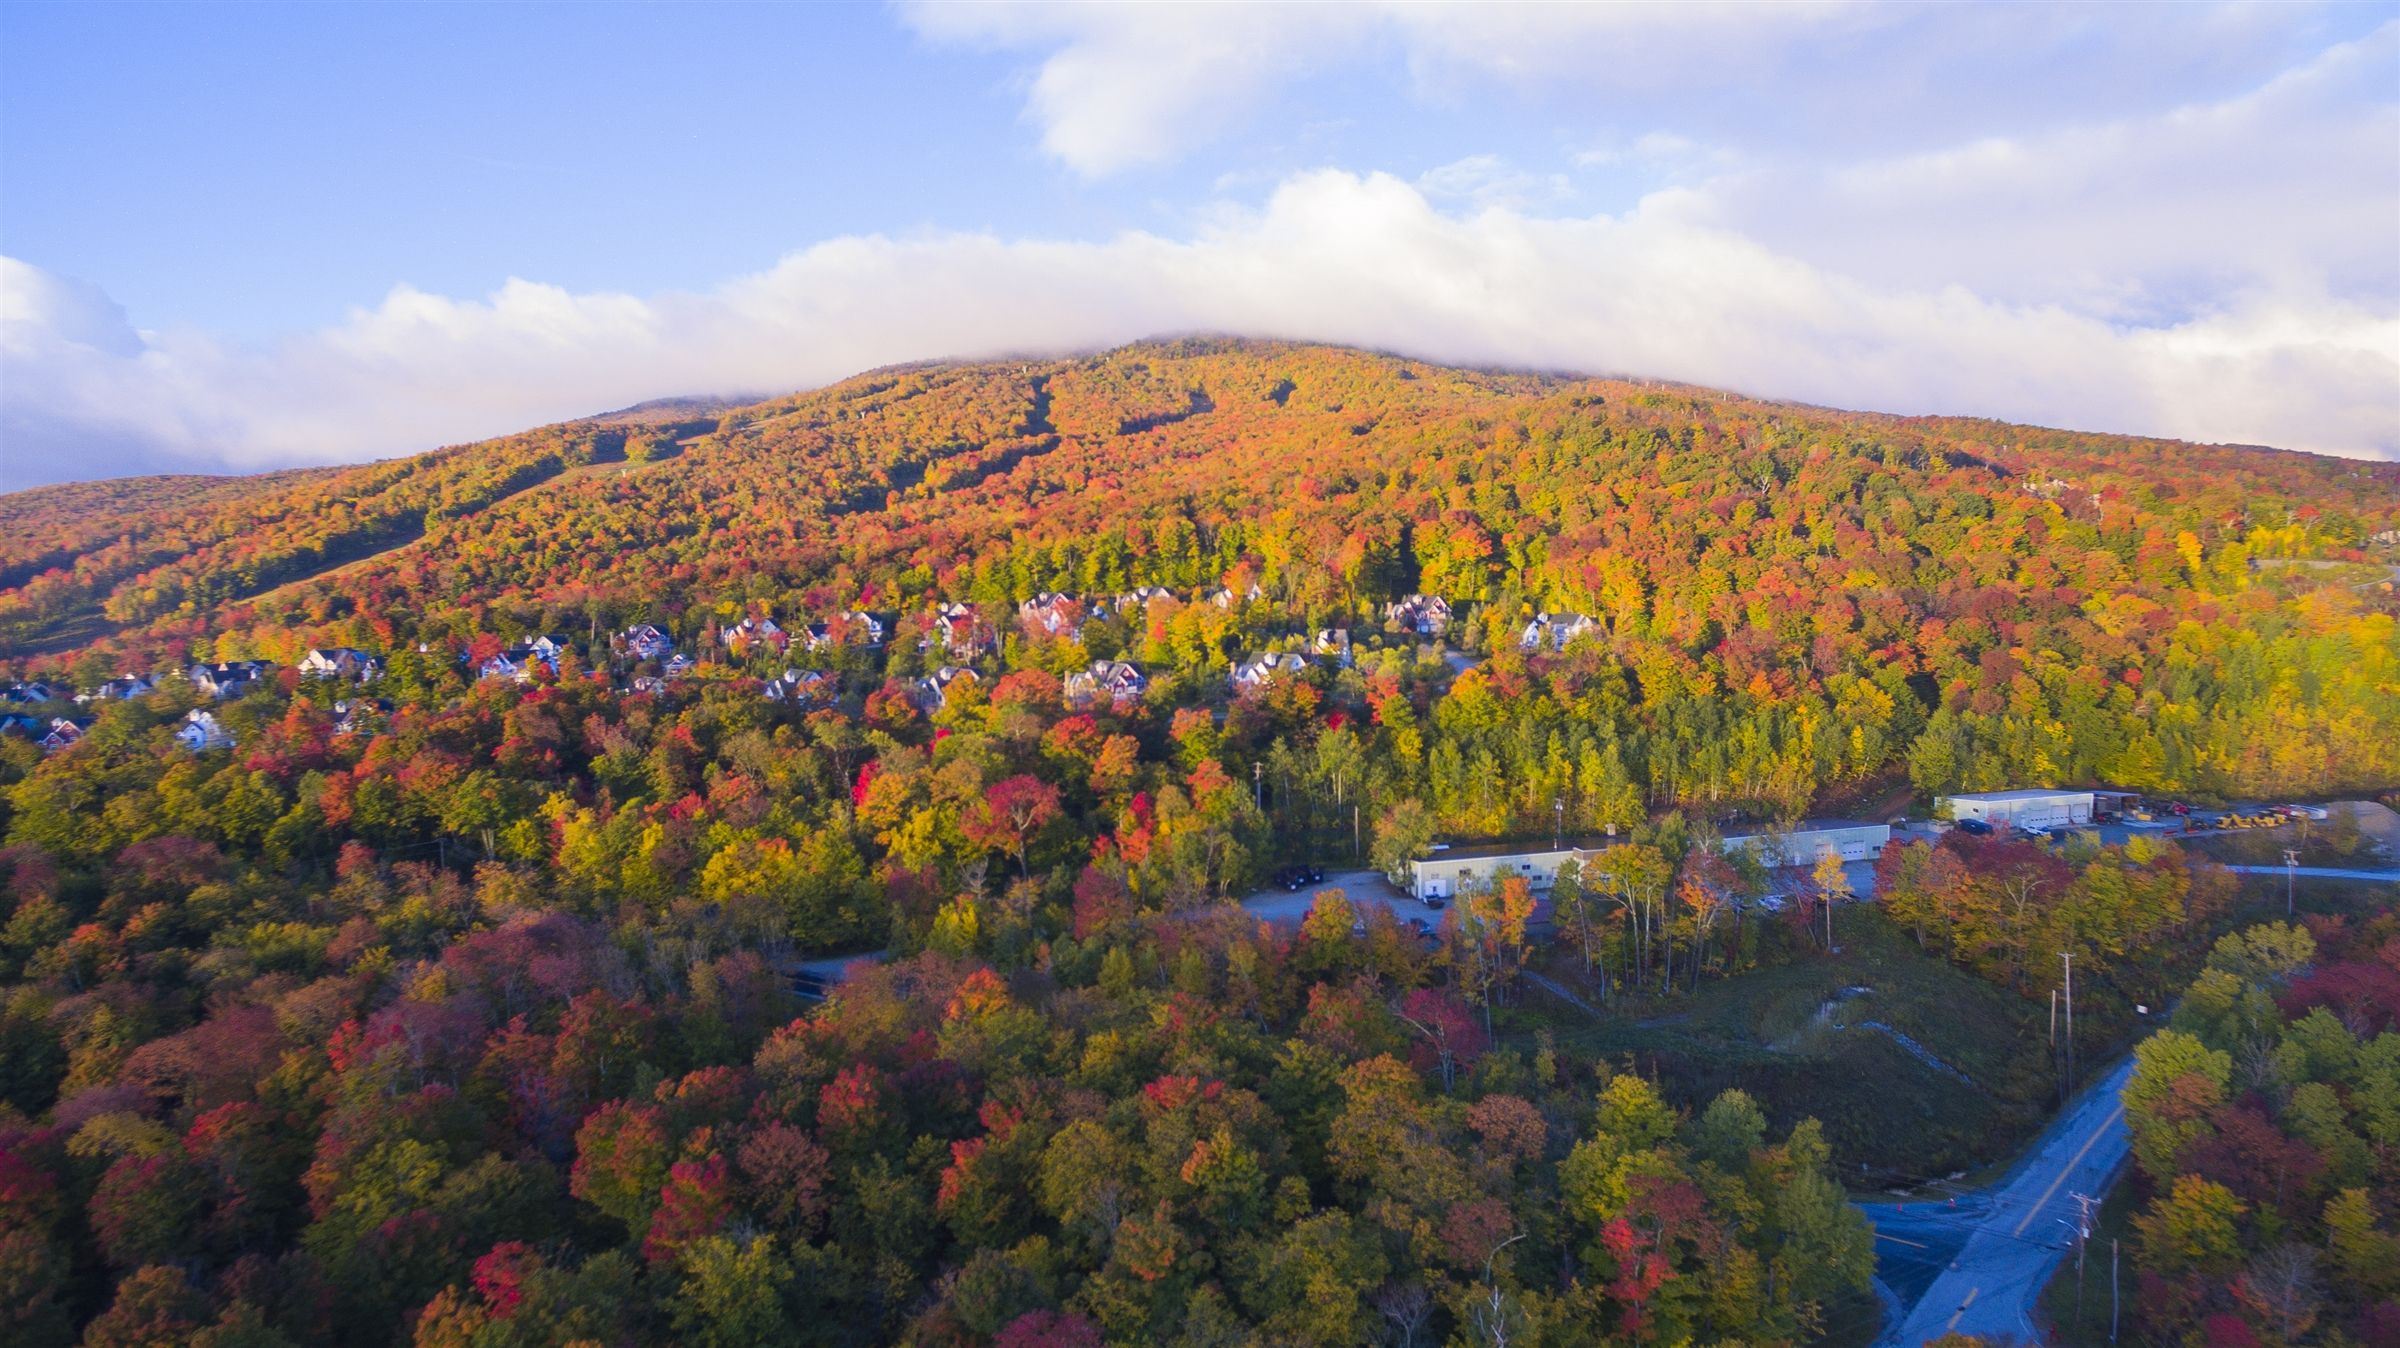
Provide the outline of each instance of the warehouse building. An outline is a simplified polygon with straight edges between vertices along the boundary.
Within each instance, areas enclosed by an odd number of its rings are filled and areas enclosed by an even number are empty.
[[[1560,866],[1571,857],[1587,868],[1611,844],[1605,840],[1582,840],[1555,847],[1521,844],[1498,844],[1443,848],[1410,863],[1409,892],[1418,900],[1454,898],[1466,890],[1491,886],[1501,878],[1524,877],[1537,892],[1552,889]]]
[[[1892,837],[1889,825],[1847,820],[1804,820],[1788,830],[1750,830],[1724,835],[1722,851],[1728,854],[1745,849],[1756,852],[1769,867],[1812,866],[1828,852],[1846,861],[1876,860]]]
[[[2130,797],[2125,793],[2088,790],[2022,789],[2006,791],[1956,794],[1937,799],[1937,812],[1955,821],[1977,820],[1999,827],[2052,827],[2092,823],[2096,810],[2119,810]]]

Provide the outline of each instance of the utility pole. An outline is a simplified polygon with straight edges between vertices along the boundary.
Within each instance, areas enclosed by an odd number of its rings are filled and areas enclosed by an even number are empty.
[[[1254,804],[1263,816],[1263,761],[1254,761]]]
[[[2287,870],[2287,922],[2294,916],[2294,885],[2296,877],[2296,869],[2299,853],[2294,849],[2284,849],[2283,857]]]
[[[2118,1264],[2119,1240],[2112,1238],[2111,1278],[2112,1304],[2110,1339],[2112,1345],[2117,1342],[2119,1297],[2118,1296]]]
[[[1554,845],[1553,850],[1559,850],[1563,845],[1563,797],[1554,795]]]
[[[2076,1311],[2076,1324],[2079,1331],[2084,1299],[2086,1248],[2091,1229],[2093,1197],[2080,1192],[2070,1194],[2077,1205],[2076,1246],[2077,1288]]]
[[[2072,992],[2072,952],[2062,952],[2062,960],[2065,966],[2064,993],[2066,1035],[2065,1046],[2065,1092],[2071,1096],[2074,1081],[2075,1047]]]

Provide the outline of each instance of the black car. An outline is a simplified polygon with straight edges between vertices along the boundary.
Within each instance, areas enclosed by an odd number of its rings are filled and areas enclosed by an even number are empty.
[[[1956,821],[1955,827],[1960,831],[1974,836],[1990,836],[1994,831],[1992,825],[1980,819],[1965,819]]]
[[[1322,869],[1313,865],[1302,868],[1309,883],[1320,883],[1326,878]]]
[[[1309,876],[1306,868],[1294,866],[1283,868],[1275,873],[1272,882],[1290,892],[1297,892],[1309,884]]]

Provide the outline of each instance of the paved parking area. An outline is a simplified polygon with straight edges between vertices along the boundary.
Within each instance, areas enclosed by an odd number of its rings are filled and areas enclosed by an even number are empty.
[[[1395,888],[1380,872],[1369,870],[1329,872],[1323,881],[1306,885],[1297,892],[1288,892],[1280,887],[1262,890],[1243,900],[1242,906],[1254,915],[1283,926],[1296,926],[1304,919],[1319,892],[1338,889],[1348,897],[1355,908],[1382,906],[1389,909],[1403,923],[1412,917],[1434,922],[1441,914]]]

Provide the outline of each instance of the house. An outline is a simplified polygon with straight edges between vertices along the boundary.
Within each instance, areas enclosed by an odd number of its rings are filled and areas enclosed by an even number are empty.
[[[636,662],[664,661],[674,653],[674,641],[655,625],[645,623],[628,628],[620,637],[624,651]]]
[[[885,639],[885,626],[875,615],[861,611],[854,611],[837,615],[829,621],[810,623],[803,630],[803,640],[807,650],[816,650],[845,645],[881,646]]]
[[[1546,649],[1563,650],[1573,641],[1584,636],[1599,633],[1602,629],[1594,619],[1582,614],[1552,614],[1545,611],[1537,613],[1520,633],[1520,647],[1528,653]]]
[[[1255,602],[1263,596],[1263,592],[1259,586],[1254,583],[1238,594],[1230,588],[1220,588],[1204,596],[1207,602],[1217,607],[1229,609],[1241,602]]]
[[[53,718],[48,724],[47,731],[39,743],[44,754],[56,753],[73,747],[80,742],[90,721],[65,718]]]
[[[568,649],[567,638],[554,634],[542,634],[529,639],[525,646],[555,672],[559,659]]]
[[[1351,635],[1347,628],[1329,628],[1316,630],[1312,642],[1312,650],[1316,655],[1333,658],[1346,668],[1351,662]]]
[[[504,679],[520,683],[531,682],[537,666],[556,676],[557,670],[555,660],[544,656],[532,646],[522,646],[496,653],[477,667],[477,678],[481,680]]]
[[[719,639],[737,654],[750,648],[753,643],[764,642],[777,651],[786,650],[791,638],[771,617],[747,616],[740,622],[723,630]]]
[[[32,705],[65,700],[65,695],[60,689],[43,681],[35,680],[15,683],[0,693],[0,702],[18,705]]]
[[[30,740],[38,740],[46,731],[46,725],[41,719],[20,713],[0,713],[0,735],[9,735]]]
[[[297,667],[303,676],[315,679],[344,679],[359,681],[378,676],[381,672],[380,662],[370,654],[353,648],[338,647],[309,650]]]
[[[220,725],[213,713],[203,709],[194,709],[187,714],[185,722],[173,733],[177,743],[190,752],[233,748],[235,738]]]
[[[973,608],[963,603],[946,602],[938,606],[932,622],[932,635],[919,646],[930,650],[937,640],[944,653],[963,659],[971,659],[981,654],[999,649],[997,634],[990,631]]]
[[[1428,636],[1442,635],[1448,630],[1453,618],[1452,608],[1448,601],[1438,596],[1410,594],[1387,606],[1387,617],[1405,630]]]
[[[76,699],[79,703],[102,701],[127,700],[148,695],[155,689],[155,683],[146,676],[128,674],[103,683],[86,694],[79,695]]]
[[[271,674],[275,667],[270,661],[244,660],[213,664],[197,663],[187,671],[187,677],[194,686],[220,701],[229,700],[243,696],[252,685]]]
[[[1029,631],[1052,637],[1074,637],[1079,634],[1083,615],[1081,602],[1074,596],[1045,591],[1021,603],[1018,609],[1020,622]]]
[[[676,679],[688,676],[697,665],[690,656],[677,652],[669,655],[662,668],[663,676],[668,679]]]
[[[1277,678],[1305,674],[1311,669],[1312,663],[1308,657],[1295,653],[1258,655],[1236,666],[1231,675],[1231,683],[1237,692],[1263,687]]]
[[[368,729],[390,716],[394,708],[390,701],[382,699],[352,698],[338,701],[334,705],[335,720],[333,729],[336,736],[351,736]]]
[[[915,700],[921,709],[930,712],[946,706],[949,688],[960,679],[979,683],[979,677],[972,669],[956,666],[944,665],[932,674],[919,679],[913,686]]]
[[[761,695],[768,701],[796,705],[830,699],[838,685],[833,676],[823,672],[786,669],[783,674],[766,682]]]
[[[1147,692],[1147,678],[1136,666],[1121,660],[1094,661],[1087,669],[1069,673],[1064,688],[1066,705],[1079,708],[1103,702],[1128,703],[1140,700]]]
[[[1144,610],[1154,601],[1173,598],[1172,591],[1162,586],[1142,585],[1118,598],[1117,607],[1122,611]]]
[[[1719,851],[1726,855],[1748,849],[1770,868],[1814,866],[1824,855],[1831,854],[1845,861],[1875,860],[1892,839],[1890,826],[1850,820],[1803,820],[1787,830],[1754,829],[1724,834]]]

